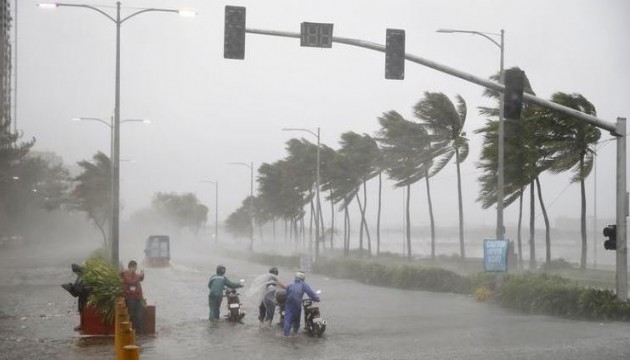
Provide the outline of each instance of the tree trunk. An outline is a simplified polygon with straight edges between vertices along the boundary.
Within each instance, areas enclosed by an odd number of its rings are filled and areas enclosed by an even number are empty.
[[[533,179],[530,183],[530,235],[529,239],[530,243],[530,255],[529,266],[530,270],[536,270],[536,263],[535,240],[535,188],[535,183]]]
[[[428,204],[430,220],[431,244],[431,260],[435,262],[435,231],[434,216],[432,206],[432,202],[430,190],[430,178],[427,171],[425,174],[426,186]],[[464,258],[462,251],[462,259]],[[463,248],[462,249],[463,252]]]
[[[333,245],[335,229],[335,223],[334,218],[335,220],[335,215],[333,197],[332,189],[330,190],[331,216],[331,220],[330,239],[330,248],[331,252],[333,249]]]
[[[521,188],[519,198],[519,213],[518,217],[517,236],[518,258],[518,268],[521,272],[523,269],[523,257],[522,236],[521,231],[522,227],[523,205],[523,188]]]
[[[537,191],[540,204],[545,224],[546,248],[546,264],[549,264],[551,262],[550,235],[550,228],[548,216],[543,200],[539,177],[536,177],[535,179],[537,187]]]
[[[380,234],[381,212],[382,190],[382,172],[379,172],[379,181],[378,200],[377,221],[377,243],[376,245],[377,247],[376,251],[377,257],[380,253]]]
[[[363,227],[365,227],[365,231],[368,241],[368,256],[371,256],[371,240],[368,227],[367,228],[367,223],[365,219],[365,208],[363,204],[361,202],[359,197],[357,192],[357,194],[355,194],[358,204],[361,215],[361,233],[363,233]],[[361,256],[363,252],[361,247],[361,249]]]
[[[318,217],[320,224],[319,238],[316,239],[316,253],[319,254],[319,245],[321,241],[322,248],[322,252],[325,248],[325,229],[322,210],[321,201],[320,199],[317,203],[318,205],[318,210],[317,208],[318,213]]]
[[[406,220],[407,252],[407,256],[409,261],[411,261],[412,257],[411,256],[411,247],[410,226],[410,185],[407,185],[407,189],[406,216]]]
[[[313,198],[311,198],[310,205],[309,227],[309,232],[308,236],[309,242],[308,241],[309,251],[309,256],[313,256],[313,250],[314,246],[313,237],[313,228],[315,212],[316,211]],[[319,226],[319,224],[315,224],[315,226]]]
[[[462,260],[465,260],[464,235],[464,226],[463,205],[461,183],[461,172],[459,160],[459,151],[457,147],[455,149],[455,155],[457,175],[458,198],[459,220],[459,233],[460,249],[462,256]],[[432,260],[434,256],[432,253]]]
[[[586,269],[587,249],[586,219],[586,198],[584,177],[580,178],[581,198],[581,239],[582,241],[581,246],[580,269]],[[580,168],[582,169],[584,165],[583,158],[580,158]]]
[[[349,202],[345,201],[344,208],[344,238],[345,244],[344,255],[347,256],[349,255],[350,245],[350,221],[348,209],[348,203]]]
[[[360,224],[359,241],[359,251],[362,256],[363,250],[363,229],[364,231],[363,223],[364,219],[363,218],[363,212],[360,200],[358,194],[358,190],[355,195],[355,197],[359,205],[359,207],[361,218]]]

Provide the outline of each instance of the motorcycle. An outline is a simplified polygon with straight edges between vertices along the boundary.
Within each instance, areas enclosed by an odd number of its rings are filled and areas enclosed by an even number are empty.
[[[316,306],[311,299],[303,299],[302,304],[304,311],[304,321],[305,325],[304,330],[306,334],[317,337],[321,337],[324,332],[326,331],[327,321],[322,318],[320,313],[319,306]]]
[[[278,326],[283,327],[285,314],[286,296],[286,290],[282,289],[278,289],[276,290],[275,299],[278,309],[279,319]]]
[[[243,319],[246,314],[242,309],[242,305],[239,298],[239,294],[236,289],[226,288],[225,289],[225,294],[228,312],[226,316],[227,320],[231,322],[239,322]],[[241,284],[243,284],[245,280],[241,280]]]

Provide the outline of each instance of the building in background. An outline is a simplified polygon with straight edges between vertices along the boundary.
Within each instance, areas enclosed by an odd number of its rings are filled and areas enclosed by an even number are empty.
[[[11,26],[12,20],[9,2],[8,0],[0,0],[0,87],[0,129],[3,131],[10,130],[11,116],[11,90],[12,78],[11,75],[12,65],[11,35]]]

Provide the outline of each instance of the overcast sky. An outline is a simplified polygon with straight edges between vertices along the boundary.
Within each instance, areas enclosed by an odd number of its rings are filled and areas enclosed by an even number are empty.
[[[406,30],[406,52],[486,79],[499,69],[500,49],[482,36],[436,33],[436,29],[449,28],[497,33],[505,29],[505,67],[519,66],[525,71],[537,96],[547,99],[556,91],[582,94],[596,106],[598,117],[611,122],[630,115],[630,23],[630,2],[623,0],[390,0],[384,1],[311,0],[219,1],[201,0],[124,0],[122,16],[144,8],[193,8],[199,15],[188,19],[169,13],[146,12],[121,25],[121,119],[150,119],[153,124],[126,123],[121,126],[121,159],[130,160],[121,162],[121,198],[123,219],[149,204],[154,192],[193,192],[210,208],[209,217],[214,219],[214,186],[201,180],[219,180],[219,211],[221,220],[238,207],[249,191],[249,169],[229,162],[271,163],[286,157],[285,142],[295,136],[315,142],[316,138],[306,133],[280,131],[283,127],[321,129],[321,142],[336,149],[342,132],[351,131],[373,135],[379,128],[377,116],[394,109],[412,121],[411,109],[425,91],[443,92],[453,100],[456,93],[464,97],[469,111],[465,129],[471,144],[471,154],[463,166],[465,222],[469,226],[495,224],[496,209],[482,210],[478,201],[477,168],[482,138],[474,133],[485,121],[476,108],[493,104],[482,97],[482,87],[408,61],[404,81],[384,79],[384,53],[336,43],[329,49],[299,47],[299,39],[247,34],[245,61],[223,59],[224,6],[229,4],[247,7],[247,28],[298,32],[302,21],[334,23],[334,35],[384,44],[387,27]],[[91,157],[98,151],[109,153],[110,138],[107,126],[94,122],[71,122],[71,117],[93,117],[109,120],[114,110],[115,24],[95,11],[79,8],[40,9],[32,0],[18,0],[18,68],[17,125],[26,138],[36,137],[36,150],[54,151],[69,165]],[[579,184],[569,185],[568,176],[544,176],[543,192],[552,221],[560,216],[579,218]],[[457,225],[456,168],[451,166],[431,180],[437,225]],[[614,218],[615,146],[611,141],[601,150],[597,163],[597,200],[599,218]],[[388,182],[384,196],[385,223],[401,223],[403,195]],[[412,186],[414,226],[428,222],[424,181]],[[100,8],[115,17],[114,0],[70,2],[104,7]],[[593,175],[587,182],[589,217],[593,214]],[[516,205],[506,209],[505,222],[513,225],[517,220]],[[367,212],[374,216],[376,193],[372,192]],[[611,138],[606,131],[601,140]]]

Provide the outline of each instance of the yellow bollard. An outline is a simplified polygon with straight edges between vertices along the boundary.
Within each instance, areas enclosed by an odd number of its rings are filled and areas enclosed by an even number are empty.
[[[120,324],[121,330],[120,337],[116,351],[116,359],[120,360],[124,358],[124,347],[128,345],[133,345],[135,342],[135,338],[132,336],[133,330],[130,322],[127,321]]]
[[[123,344],[122,340],[125,327],[124,324],[127,323],[129,324],[128,327],[130,326],[129,320],[129,316],[128,316],[126,307],[122,306],[115,320],[115,334],[114,332],[115,340],[115,347],[117,355],[122,358],[122,350],[123,346],[129,344]]]
[[[124,355],[123,360],[139,360],[139,357],[140,347],[136,345],[128,345],[124,347]]]

